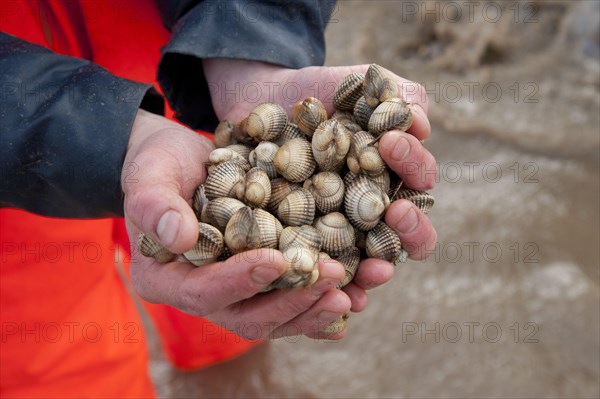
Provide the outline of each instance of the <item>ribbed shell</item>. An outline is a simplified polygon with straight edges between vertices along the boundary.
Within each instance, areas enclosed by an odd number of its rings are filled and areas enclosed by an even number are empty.
[[[362,171],[371,177],[380,175],[385,172],[386,166],[385,162],[381,156],[377,147],[373,145],[370,145],[364,148],[363,148],[358,157],[359,164]]]
[[[243,144],[233,144],[226,147],[224,148],[230,149],[236,152],[241,155],[244,159],[249,160],[249,155],[250,153],[253,149],[253,147]]]
[[[412,124],[413,118],[412,113],[404,100],[397,98],[393,98],[381,103],[374,111],[369,120],[369,132],[371,133],[377,138],[385,132],[396,129],[403,131],[406,131]]]
[[[198,220],[201,221],[202,213],[206,205],[209,201],[205,194],[204,188],[204,184],[200,184],[194,193],[192,200],[192,208]]]
[[[289,226],[284,228],[280,236],[279,249],[283,251],[284,250],[291,246],[306,248],[311,248],[317,251],[320,251],[322,244],[322,238],[319,232],[313,227],[309,225],[304,225],[302,226]]]
[[[258,167],[250,169],[246,174],[245,179],[245,190],[244,199],[245,203],[252,207],[265,208],[269,201],[271,196],[271,186],[269,177],[265,171]]]
[[[224,244],[221,254],[217,257],[217,261],[224,261],[228,259],[235,254],[225,245]]]
[[[277,218],[268,212],[262,209],[253,209],[253,215],[255,220],[259,227],[260,232],[261,248],[278,248],[280,236],[282,232],[283,227]]]
[[[390,173],[386,167],[379,175],[373,176],[368,176],[371,180],[381,187],[382,191],[389,194],[391,186],[391,182]]]
[[[263,103],[254,108],[245,120],[244,127],[248,135],[260,141],[265,141],[272,140],[281,134],[288,121],[287,114],[285,110],[279,105],[271,103]]]
[[[312,151],[314,159],[322,171],[338,171],[343,167],[345,159],[350,147],[352,133],[336,120],[331,119],[320,124],[313,134],[312,143]]]
[[[214,143],[217,148],[222,148],[234,143],[233,142],[233,135],[236,128],[235,122],[226,120],[220,122],[217,126],[215,130],[215,134]]]
[[[338,85],[335,92],[333,100],[334,107],[339,110],[348,111],[352,111],[357,101],[363,94],[363,84],[365,77],[365,75],[361,73],[353,73],[346,76]]]
[[[244,203],[236,199],[227,197],[222,197],[211,200],[207,203],[204,215],[207,223],[209,223],[217,228],[222,232],[224,232],[228,222],[237,210],[246,206]]]
[[[367,130],[357,124],[353,116],[350,112],[340,111],[336,111],[330,119],[336,120],[349,130],[353,134],[361,130]]]
[[[364,87],[364,98],[371,107],[376,107],[382,102],[394,97],[398,97],[399,93],[398,86],[393,73],[386,69],[376,64],[371,64],[365,76]]]
[[[353,180],[346,189],[344,204],[346,215],[353,226],[361,230],[367,231],[376,226],[379,221],[381,216],[388,207],[390,202],[387,193],[383,192],[379,186],[364,175],[360,175]]]
[[[247,159],[237,152],[229,148],[218,148],[209,153],[209,161],[213,167],[208,169],[209,173],[213,172],[216,165],[227,162],[231,162],[236,163],[242,167],[244,171],[248,171],[251,167],[251,166]]]
[[[293,108],[294,120],[298,127],[304,134],[310,138],[315,130],[321,123],[327,119],[327,112],[322,102],[316,98],[312,97],[308,97],[305,100],[297,102]]]
[[[345,313],[337,319],[325,326],[321,331],[322,333],[331,335],[339,333],[345,330],[347,324],[347,320],[350,316],[349,313]]]
[[[196,266],[200,266],[216,262],[223,249],[224,244],[222,234],[217,228],[205,223],[199,223],[199,229],[200,233],[197,243],[189,250],[183,254],[186,259]]]
[[[279,219],[283,224],[291,226],[299,226],[312,224],[315,214],[315,202],[313,196],[307,190],[300,188],[302,189],[295,190],[288,194],[279,205],[277,213]]]
[[[385,223],[384,222],[380,222],[371,230],[367,233],[366,246],[366,252],[369,257],[385,260],[397,265],[406,261],[407,252],[403,250],[400,239],[394,230]]]
[[[237,210],[230,219],[226,227],[224,237],[225,244],[234,254],[242,252],[247,250],[259,248],[261,247],[260,230],[250,207],[244,207]]]
[[[273,142],[279,146],[294,138],[301,138],[306,139],[306,135],[299,129],[297,124],[289,122],[288,123],[279,137],[276,138]]]
[[[148,236],[141,232],[138,238],[138,247],[141,254],[146,257],[151,257],[161,263],[165,263],[170,261],[175,258],[175,254],[169,251],[159,243]]]
[[[277,178],[272,180],[271,181],[271,197],[269,202],[267,206],[268,211],[274,214],[277,212],[279,205],[288,194],[293,191],[303,187],[298,183],[294,183],[290,182],[284,178]]]
[[[355,239],[355,235],[354,230],[345,216],[338,212],[334,212],[316,219],[313,225],[321,235],[323,239],[322,246],[322,250],[333,256],[338,256],[350,248],[354,247]]]
[[[345,275],[343,279],[339,282],[336,288],[342,288],[348,284],[352,281],[358,269],[360,261],[360,250],[356,247],[345,251],[339,256],[335,259],[339,262],[344,266],[345,271]]]
[[[369,120],[376,107],[371,107],[362,96],[357,102],[354,108],[354,113],[353,111],[354,118],[357,124],[364,130],[368,130]]]
[[[307,140],[297,138],[289,141],[281,146],[277,152],[273,161],[277,171],[283,177],[292,182],[302,182],[312,175],[316,167],[316,163],[313,156],[311,145]]]
[[[283,256],[290,264],[288,270],[271,284],[270,288],[283,289],[301,288],[310,286],[317,280],[319,275],[318,268],[318,252],[312,249],[292,246],[283,251]]]
[[[405,188],[397,191],[397,192],[393,198],[393,200],[402,199],[407,199],[414,203],[423,213],[427,214],[434,204],[435,200],[433,196],[425,191],[421,191],[412,189]]]
[[[245,170],[239,165],[232,162],[226,162],[217,165],[213,171],[208,175],[204,185],[205,193],[206,197],[210,200],[222,197],[230,197],[242,200],[244,196],[244,188]]]
[[[331,172],[321,172],[314,175],[304,183],[304,189],[308,190],[313,196],[317,210],[324,214],[330,213],[339,210],[343,202],[345,189],[343,180],[341,178],[337,173]]]
[[[249,159],[251,164],[265,171],[271,180],[277,177],[277,172],[273,162],[276,153],[280,146],[270,142],[264,141],[259,144],[250,154]]]

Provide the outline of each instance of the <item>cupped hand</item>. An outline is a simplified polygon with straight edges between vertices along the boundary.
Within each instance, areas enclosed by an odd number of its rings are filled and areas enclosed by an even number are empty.
[[[324,104],[330,116],[334,112],[333,95],[336,85],[347,75],[356,72],[366,73],[369,65],[334,67],[308,67],[296,70],[283,68],[273,65],[257,62],[226,59],[208,59],[203,61],[204,71],[210,86],[214,110],[220,120],[240,121],[258,104],[264,102],[274,102],[283,106],[291,117],[295,102],[310,96],[318,97]],[[396,131],[387,132],[379,142],[380,153],[390,168],[400,176],[408,187],[420,190],[428,190],[434,186],[438,174],[434,156],[419,142],[430,137],[431,126],[427,117],[428,99],[424,88],[419,84],[396,76],[402,98],[408,102],[413,114],[413,123],[406,132]],[[385,222],[398,233],[410,258],[418,260],[427,258],[435,246],[437,235],[429,219],[409,200],[399,200],[392,203],[385,216]],[[390,263],[376,259],[363,260],[354,281],[343,289],[351,299],[353,312],[361,311],[368,304],[365,290],[374,288],[388,281],[393,276],[393,267]],[[231,91],[235,86],[241,94],[232,100]]]
[[[278,250],[260,249],[236,255],[225,261],[201,267],[195,267],[180,257],[166,264],[160,264],[153,259],[144,257],[136,250],[132,251],[131,276],[133,286],[142,298],[150,302],[167,304],[194,315],[203,316],[243,337],[251,339],[278,337],[302,334],[312,337],[325,337],[320,331],[326,325],[349,310],[352,305],[348,295],[334,287],[344,275],[343,267],[337,262],[319,263],[320,278],[313,286],[300,290],[262,292],[288,268],[288,262]],[[189,249],[196,243],[198,236],[197,220],[189,204],[197,186],[205,180],[205,163],[213,146],[210,141],[178,124],[140,109],[135,120],[123,168],[122,183],[126,223],[130,239],[135,242],[141,230],[160,242],[174,253],[181,253]],[[342,332],[326,337],[338,340],[346,334]]]

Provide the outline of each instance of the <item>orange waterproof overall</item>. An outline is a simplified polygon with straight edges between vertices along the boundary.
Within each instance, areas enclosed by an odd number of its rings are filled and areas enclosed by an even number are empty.
[[[148,357],[145,334],[136,308],[115,266],[115,259],[128,268],[129,245],[123,219],[71,220],[42,217],[14,209],[0,209],[0,320],[1,326],[0,359],[0,397],[154,397],[155,392],[148,376]],[[124,1],[7,1],[2,2],[0,30],[49,48],[58,53],[89,59],[121,77],[154,84],[160,48],[169,38],[154,3],[148,0]],[[179,368],[190,369],[210,365],[242,353],[254,345],[220,328],[209,321],[184,314],[170,307],[144,303],[159,333],[167,356]]]

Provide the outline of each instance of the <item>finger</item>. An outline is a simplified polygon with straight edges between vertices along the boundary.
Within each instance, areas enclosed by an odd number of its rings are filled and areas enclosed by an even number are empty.
[[[342,264],[330,262],[324,263],[319,262],[319,278],[313,286],[301,289],[287,290],[277,290],[241,301],[229,307],[210,315],[210,319],[221,324],[230,329],[244,335],[244,326],[253,325],[261,326],[260,330],[263,336],[267,336],[269,331],[295,318],[309,309],[327,292],[336,289],[335,287],[343,277],[345,273]]]
[[[434,249],[437,238],[437,234],[430,221],[413,203],[407,200],[400,200],[394,202],[388,209],[385,216],[385,222],[396,231],[400,238],[403,248],[409,253],[409,257],[416,260],[424,259],[430,255]]]
[[[394,268],[392,264],[383,260],[373,258],[369,258],[362,261],[359,266],[353,281],[358,287],[368,290],[375,288],[388,282],[393,276],[394,272]]]
[[[124,208],[126,218],[142,231],[161,242],[166,248],[175,253],[181,253],[193,246],[198,238],[198,229],[197,220],[186,199],[191,198],[194,190],[204,178],[204,167],[198,160],[198,156],[206,153],[207,149],[205,140],[194,134],[183,129],[168,129],[164,134],[160,133],[143,144],[143,148],[127,164],[134,165],[137,172],[132,176],[123,178]]]
[[[364,310],[368,304],[368,298],[365,289],[359,286],[356,283],[352,282],[342,288],[342,289],[351,300],[351,306],[350,310],[356,313],[360,312]]]
[[[276,339],[285,336],[293,336],[319,333],[324,327],[350,310],[351,304],[350,298],[343,292],[339,290],[329,290],[309,309],[305,312],[273,330],[268,337]]]
[[[379,151],[382,157],[389,167],[400,176],[408,187],[419,190],[427,190],[434,187],[437,177],[437,165],[433,156],[414,136],[397,130],[393,130],[384,134],[379,143]]]
[[[233,256],[226,261],[200,267],[196,267],[184,262],[173,262],[165,264],[159,264],[147,258],[143,258],[132,264],[132,282],[137,291],[145,300],[156,303],[166,303],[190,314],[202,316],[216,312],[230,305],[251,297],[263,291],[288,268],[288,263],[280,252],[272,249],[258,249]]]

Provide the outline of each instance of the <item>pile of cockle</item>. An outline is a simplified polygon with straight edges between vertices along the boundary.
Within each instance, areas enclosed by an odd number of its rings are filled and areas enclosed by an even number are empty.
[[[216,149],[209,155],[208,177],[194,195],[193,206],[199,220],[200,235],[197,244],[182,255],[193,264],[199,266],[227,258],[232,255],[255,248],[272,248],[281,250],[290,264],[289,270],[271,284],[271,288],[289,288],[309,286],[318,279],[318,259],[331,257],[344,265],[346,274],[338,289],[352,281],[362,257],[380,258],[396,264],[406,261],[406,253],[397,234],[381,219],[391,201],[403,198],[411,200],[426,213],[434,203],[433,197],[427,193],[402,187],[402,182],[386,165],[378,152],[378,139],[383,133],[393,129],[406,131],[412,123],[412,115],[407,103],[399,98],[398,86],[391,72],[373,63],[365,74],[355,73],[346,76],[338,85],[333,100],[336,111],[329,120],[324,106],[318,99],[310,97],[294,105],[293,121],[289,121],[286,111],[278,104],[264,103],[256,106],[242,122],[222,121],[214,132]],[[141,253],[163,262],[170,261],[176,256],[142,233],[139,242]]]

